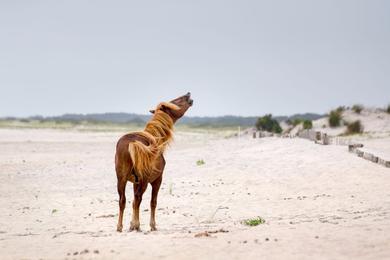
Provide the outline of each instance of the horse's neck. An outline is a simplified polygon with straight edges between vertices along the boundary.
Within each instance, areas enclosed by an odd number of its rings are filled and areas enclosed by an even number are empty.
[[[156,144],[159,148],[160,147],[163,151],[167,145],[168,145],[172,138],[172,125],[167,125],[155,118],[153,118],[147,125],[144,131],[150,134],[155,138]]]

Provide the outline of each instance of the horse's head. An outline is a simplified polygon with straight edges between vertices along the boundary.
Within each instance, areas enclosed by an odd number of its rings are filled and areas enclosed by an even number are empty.
[[[170,116],[174,122],[175,122],[182,117],[189,108],[193,105],[193,101],[191,98],[191,94],[188,92],[187,94],[177,98],[169,102],[164,102],[160,103],[156,109],[156,110],[151,110],[149,111],[153,114],[158,110],[160,110],[164,112]]]

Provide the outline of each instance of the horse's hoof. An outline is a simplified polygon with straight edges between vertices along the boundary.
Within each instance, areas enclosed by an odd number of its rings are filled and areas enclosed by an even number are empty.
[[[122,232],[122,228],[124,227],[117,227],[117,232]]]
[[[140,227],[138,226],[139,227],[134,226],[130,226],[129,232],[131,232],[135,230],[135,231],[139,232],[140,231]]]
[[[140,232],[141,231],[140,228],[131,228],[130,227],[129,232],[135,231]]]
[[[153,231],[157,231],[157,228],[154,226],[153,228],[152,226],[150,230]]]

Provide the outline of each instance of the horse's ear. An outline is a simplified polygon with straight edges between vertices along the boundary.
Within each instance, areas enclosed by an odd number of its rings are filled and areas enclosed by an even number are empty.
[[[174,110],[180,110],[180,107],[172,103],[168,102],[162,102],[161,104],[160,102],[158,109],[162,109],[163,110],[167,109]]]
[[[161,102],[157,107],[155,110],[150,110],[150,111],[153,115],[156,111],[165,111],[170,109],[171,110],[180,110],[180,107],[172,103],[166,102]]]

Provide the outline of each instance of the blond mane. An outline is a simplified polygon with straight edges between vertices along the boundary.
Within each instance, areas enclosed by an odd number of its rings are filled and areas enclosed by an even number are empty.
[[[166,112],[161,111],[162,105],[174,110],[181,109],[174,104],[165,102],[161,102],[157,107],[152,118],[147,124],[144,131],[135,133],[147,139],[149,144],[147,145],[139,141],[129,142],[129,151],[133,166],[137,176],[141,179],[146,178],[155,170],[156,162],[160,155],[163,154],[166,148],[173,138],[173,127],[174,123],[171,117]]]

